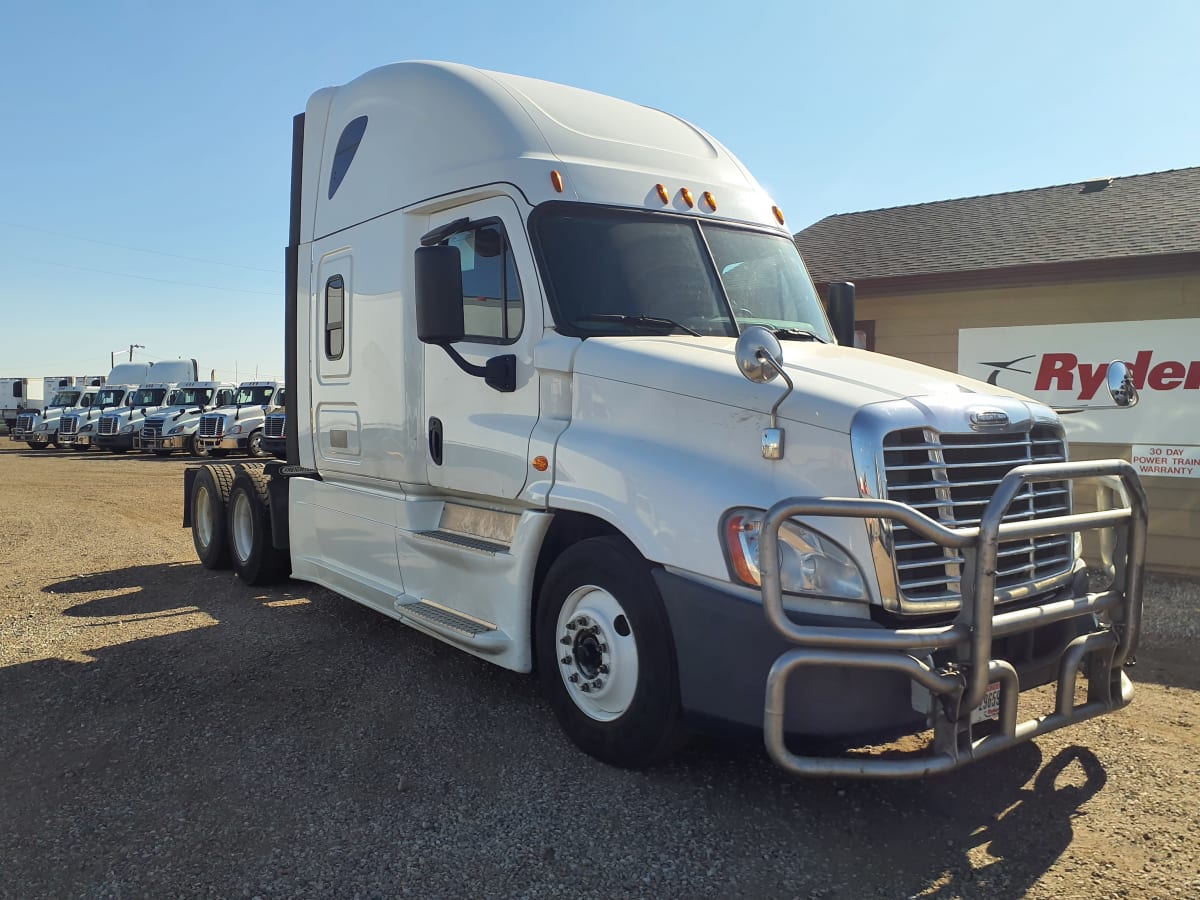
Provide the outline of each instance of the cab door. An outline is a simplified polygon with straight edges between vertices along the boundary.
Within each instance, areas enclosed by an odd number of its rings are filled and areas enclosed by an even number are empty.
[[[513,354],[516,359],[516,390],[502,393],[486,384],[483,378],[464,372],[441,347],[425,345],[424,401],[429,484],[452,491],[509,499],[519,496],[527,480],[529,440],[539,413],[539,385],[533,365],[533,350],[543,330],[542,305],[533,260],[517,205],[509,197],[494,197],[457,207],[429,216],[429,230],[466,217],[470,225],[442,242],[459,249],[466,339],[452,346],[470,363],[481,366],[494,356]]]

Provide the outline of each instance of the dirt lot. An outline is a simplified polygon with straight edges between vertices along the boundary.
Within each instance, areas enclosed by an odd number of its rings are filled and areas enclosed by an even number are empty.
[[[578,753],[562,737],[531,679],[493,668],[322,589],[299,583],[261,592],[199,567],[180,519],[184,460],[28,451],[0,442],[0,676],[0,897],[256,896],[801,897],[1200,897],[1200,667],[1196,662],[1200,588],[1159,578],[1152,582],[1134,706],[944,777],[911,783],[800,781],[777,772],[757,746],[700,740],[667,766],[636,773],[609,768]]]

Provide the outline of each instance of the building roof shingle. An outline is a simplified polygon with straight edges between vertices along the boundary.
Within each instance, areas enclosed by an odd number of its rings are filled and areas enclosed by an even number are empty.
[[[1136,258],[1200,252],[1200,166],[1161,172],[959,199],[829,216],[794,235],[815,281],[858,280],[983,271],[1048,264]]]

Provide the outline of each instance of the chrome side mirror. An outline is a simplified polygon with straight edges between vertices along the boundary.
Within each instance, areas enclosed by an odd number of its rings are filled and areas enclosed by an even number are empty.
[[[793,384],[783,367],[783,355],[781,346],[773,331],[763,326],[753,325],[745,328],[735,346],[735,358],[739,369],[745,378],[755,383],[766,384],[781,375],[788,388],[773,405],[770,415],[770,427],[763,429],[761,450],[763,458],[773,460],[783,459],[784,450],[784,431],[777,426],[777,410],[793,389]]]
[[[735,356],[740,372],[749,380],[756,383],[768,383],[779,374],[783,358],[782,348],[777,338],[771,330],[761,325],[746,326],[736,343]],[[767,362],[768,359],[775,361],[776,365]]]
[[[1137,405],[1139,399],[1132,373],[1128,364],[1120,360],[1114,360],[1108,364],[1106,378],[1108,390],[1115,404],[1119,407],[1132,407]]]

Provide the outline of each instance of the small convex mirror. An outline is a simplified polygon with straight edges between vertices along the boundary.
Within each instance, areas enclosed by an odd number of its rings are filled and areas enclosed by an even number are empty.
[[[1108,364],[1106,380],[1108,389],[1116,405],[1120,407],[1131,407],[1136,406],[1139,400],[1132,373],[1127,363],[1119,360],[1114,360]]]
[[[767,359],[773,359],[778,366],[782,366],[783,358],[781,345],[772,330],[760,325],[753,325],[745,327],[738,339],[735,348],[735,358],[740,371],[749,380],[756,383],[768,383],[779,375],[777,365],[772,365]]]

